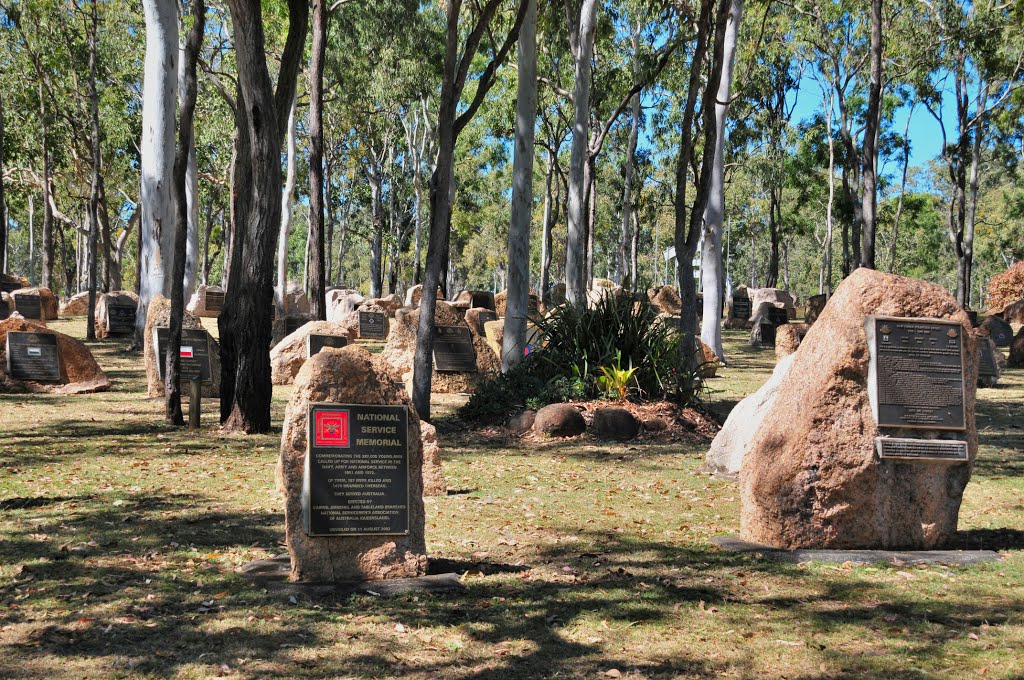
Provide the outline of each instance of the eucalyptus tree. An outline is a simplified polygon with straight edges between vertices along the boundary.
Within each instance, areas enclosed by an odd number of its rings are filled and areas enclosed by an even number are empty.
[[[324,132],[323,128],[324,84],[324,65],[326,58],[326,46],[328,34],[328,17],[327,0],[312,0],[312,38],[309,71],[309,90],[310,98],[309,121],[310,146],[309,153],[309,229],[311,313],[318,319],[326,319],[325,285],[326,281],[324,210]]]

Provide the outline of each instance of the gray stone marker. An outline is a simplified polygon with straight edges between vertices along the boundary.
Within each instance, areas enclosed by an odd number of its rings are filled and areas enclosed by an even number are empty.
[[[381,312],[363,311],[358,311],[359,331],[359,337],[367,339],[386,339],[386,319],[385,314]]]
[[[42,320],[41,298],[39,295],[15,294],[14,297],[16,310],[24,319]]]
[[[993,387],[997,384],[999,377],[999,370],[992,343],[985,338],[979,338],[978,342],[979,352],[979,369],[978,374],[979,386]]]
[[[312,536],[404,535],[409,533],[409,489],[408,408],[403,405],[318,404],[309,405],[308,421],[307,454],[305,461],[302,502],[306,533]]]
[[[988,318],[987,321],[990,336],[995,343],[997,347],[1008,347],[1011,343],[1013,339],[1013,333],[1011,325],[1001,318],[993,316]]]
[[[9,331],[6,337],[6,346],[7,372],[12,378],[38,382],[62,382],[60,356],[58,341],[56,334],[16,331]]]
[[[470,330],[467,326],[436,326],[435,331],[433,354],[435,370],[441,372],[457,372],[472,373],[477,371],[475,351]]]
[[[182,329],[180,351],[181,355],[180,374],[181,380],[187,380],[197,377],[204,383],[212,382],[212,373],[210,351],[209,335],[206,330],[188,329]],[[160,378],[164,379],[165,369],[164,352],[168,342],[169,328],[164,326],[153,328],[154,339],[153,344]]]
[[[306,342],[307,358],[312,357],[326,347],[337,348],[341,348],[347,346],[348,342],[347,337],[334,335],[318,334],[312,333],[307,336]]]

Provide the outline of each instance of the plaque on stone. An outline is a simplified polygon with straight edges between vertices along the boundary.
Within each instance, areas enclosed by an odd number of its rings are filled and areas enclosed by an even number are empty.
[[[734,297],[733,299],[731,308],[732,318],[742,320],[749,320],[752,312],[750,297]]]
[[[998,347],[1007,347],[1011,344],[1013,337],[1013,333],[1011,325],[999,317],[991,316],[986,321],[990,336]]]
[[[310,404],[308,414],[307,455],[305,461],[302,501],[306,533],[312,536],[403,535],[409,532],[409,506],[408,410],[406,406],[375,405]]]
[[[497,320],[497,314],[493,311],[489,310],[480,312],[477,313],[478,334],[483,337],[486,337],[485,328],[485,324],[488,322]]]
[[[491,310],[496,310],[494,294],[486,291],[471,291],[471,308],[483,308]]]
[[[209,335],[206,330],[188,329],[182,329],[180,352],[181,361],[179,374],[181,379],[190,380],[196,376],[204,383],[212,381],[212,373],[210,351]],[[154,327],[154,348],[159,375],[163,380],[165,371],[165,349],[168,343],[169,327]]]
[[[130,335],[134,333],[136,321],[136,305],[122,302],[115,302],[107,305],[107,331],[108,335]]]
[[[42,320],[41,296],[37,295],[21,294],[14,295],[16,309],[25,319]]]
[[[285,317],[285,335],[289,335],[300,329],[307,321],[301,317]]]
[[[433,355],[435,370],[441,372],[477,372],[475,351],[470,330],[467,326],[437,326],[435,329]]]
[[[965,441],[937,439],[920,439],[877,437],[875,441],[877,454],[881,460],[915,461],[926,462],[967,462],[969,458],[967,445]]]
[[[914,428],[941,430],[966,430],[963,340],[963,329],[959,323],[939,319],[897,318],[870,316],[864,322],[870,354],[868,389],[876,422],[879,427]]]
[[[776,341],[777,332],[775,324],[768,319],[762,319],[759,326],[761,334],[761,341],[763,346],[774,346]]]
[[[205,309],[209,312],[219,312],[223,310],[225,299],[225,293],[222,291],[217,291],[207,290],[205,293]]]
[[[312,357],[326,347],[337,348],[341,348],[347,346],[347,337],[343,336],[319,334],[312,333],[307,336],[307,358]]]
[[[13,293],[14,291],[24,287],[20,281],[14,280],[0,279],[0,292]]]
[[[52,333],[9,331],[6,337],[6,346],[7,372],[12,378],[38,382],[61,382],[60,354],[57,336]]]
[[[991,384],[995,384],[992,379],[998,379],[999,373],[994,349],[992,343],[983,338],[978,341],[979,353],[979,369],[978,373],[979,379],[987,378]]]
[[[773,325],[777,327],[784,324],[788,324],[790,320],[789,314],[786,308],[782,308],[773,306],[768,309],[768,318]]]
[[[360,338],[371,339],[378,339],[382,340],[386,338],[385,326],[386,328],[384,312],[363,311],[359,311],[359,334]]]

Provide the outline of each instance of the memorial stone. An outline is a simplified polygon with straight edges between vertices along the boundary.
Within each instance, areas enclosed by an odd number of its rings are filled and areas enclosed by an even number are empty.
[[[37,295],[19,294],[14,295],[16,310],[24,319],[43,320],[42,312],[41,297]]]
[[[347,337],[335,335],[310,333],[307,337],[307,358],[315,355],[326,347],[335,348],[341,348],[346,346],[348,342]]]
[[[883,460],[893,460],[939,462],[967,462],[969,458],[967,443],[963,441],[935,439],[915,439],[888,437],[876,437],[876,446],[879,458]]]
[[[1000,376],[999,369],[995,353],[994,343],[988,338],[983,337],[978,339],[979,357],[978,384],[981,386],[992,387],[996,385]]]
[[[995,343],[997,347],[1008,347],[1013,339],[1013,333],[1011,325],[1001,318],[994,316],[986,318],[982,325],[987,328],[992,339]]]
[[[491,310],[481,311],[477,313],[477,333],[481,336],[486,336],[485,328],[485,324],[490,321],[494,321],[498,319],[496,312]]]
[[[472,336],[468,327],[464,326],[436,326],[435,331],[433,354],[435,370],[441,372],[457,372],[472,373],[477,371],[476,359]]]
[[[137,306],[133,304],[119,303],[115,302],[107,305],[107,335],[129,335],[133,334],[135,330]]]
[[[12,378],[40,382],[62,382],[61,373],[60,354],[57,336],[51,333],[44,333],[9,331],[6,337],[7,372]]]
[[[769,308],[768,319],[776,327],[789,323],[789,316],[786,308],[774,307]]]
[[[408,406],[395,405],[310,404],[308,418],[308,450],[305,463],[302,505],[307,536],[408,535],[410,526],[408,423]]]
[[[751,301],[749,297],[734,297],[732,303],[731,309],[732,313],[732,318],[740,320],[749,320],[752,312]]]
[[[212,381],[209,335],[206,330],[182,329],[180,351],[181,361],[179,374],[182,379],[191,379],[197,376],[204,384]],[[161,381],[164,377],[165,367],[164,352],[168,342],[169,328],[164,326],[156,326],[154,330],[154,348],[156,356],[156,363]]]
[[[386,338],[386,321],[385,314],[381,312],[359,311],[359,337],[366,339],[378,339],[382,340]]]

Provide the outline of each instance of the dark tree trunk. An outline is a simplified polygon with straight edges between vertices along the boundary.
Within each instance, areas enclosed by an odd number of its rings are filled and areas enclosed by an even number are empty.
[[[860,266],[875,269],[876,199],[877,165],[878,158],[877,145],[877,133],[879,128],[881,113],[882,46],[882,0],[871,0],[870,69],[870,83],[864,135],[862,162],[863,196],[862,203],[862,242]]]
[[[235,294],[227,297],[225,304],[232,312],[228,323],[234,357],[233,374],[227,376],[233,384],[225,427],[251,433],[269,431],[272,388],[268,347],[271,340],[271,311],[273,304],[274,247],[279,225],[281,201],[281,146],[286,127],[290,103],[293,99],[307,31],[308,5],[304,0],[289,0],[289,31],[280,64],[280,73],[276,93],[272,87],[267,62],[260,0],[228,0],[235,34],[239,86],[242,95],[238,108],[243,109],[249,133],[252,200],[244,242],[239,241],[234,247],[242,250]],[[224,397],[225,385],[222,381],[222,417],[225,409]]]
[[[770,252],[765,282],[766,287],[776,287],[779,279],[780,263],[780,248],[781,216],[781,186],[773,185],[770,190],[769,215]]]
[[[205,9],[204,0],[192,0],[193,25],[187,37],[182,64],[184,75],[183,88],[180,94],[179,142],[176,151],[173,170],[173,189],[175,216],[174,250],[172,259],[169,331],[165,357],[165,418],[174,425],[184,425],[181,407],[180,366],[180,352],[184,307],[184,280],[189,211],[186,178],[190,150],[193,144],[194,118],[197,95],[196,67],[205,25]]]
[[[333,285],[333,250],[334,232],[333,193],[331,184],[333,180],[332,175],[332,163],[329,161],[325,163],[324,181],[325,201],[325,224],[326,228],[324,264],[325,268],[325,287]]]
[[[4,191],[3,170],[4,126],[4,117],[3,110],[2,93],[0,93],[0,273],[6,273],[7,256],[8,224],[5,195]]]
[[[371,238],[370,279],[370,293],[372,298],[380,298],[383,293],[383,275],[382,268],[384,218],[383,213],[382,190],[383,178],[379,167],[375,166],[367,172],[371,190],[372,231]]]
[[[53,288],[54,249],[53,236],[53,213],[51,200],[52,184],[52,172],[49,145],[49,127],[44,88],[40,79],[39,89],[41,137],[43,172],[43,183],[44,213],[42,229],[42,269],[41,284],[43,288]]]
[[[89,67],[88,90],[90,113],[91,171],[92,169],[89,205],[88,265],[88,307],[86,337],[91,340],[95,339],[95,319],[97,276],[97,244],[99,228],[99,202],[102,162],[98,106],[97,75],[98,27],[98,15],[97,0],[92,0],[90,7],[89,50]]]
[[[313,0],[312,50],[310,64],[310,108],[309,115],[310,137],[309,176],[310,189],[309,202],[309,249],[310,257],[309,280],[311,312],[315,318],[326,320],[325,279],[323,157],[323,145],[324,137],[322,116],[323,102],[323,75],[328,24],[326,0]]]

